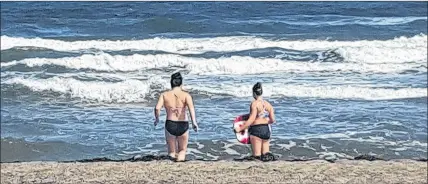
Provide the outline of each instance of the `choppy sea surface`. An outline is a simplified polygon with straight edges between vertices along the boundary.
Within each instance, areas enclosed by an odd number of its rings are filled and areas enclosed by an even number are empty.
[[[218,159],[240,158],[250,152],[249,146],[238,144],[232,130],[232,120],[237,116],[248,112],[252,85],[257,82],[263,82],[265,99],[271,102],[276,110],[277,122],[273,127],[272,151],[282,159],[346,158],[364,154],[372,154],[386,159],[413,158],[427,158],[427,2],[158,2],[1,2],[1,161],[60,160],[84,159],[97,157],[126,158],[138,155],[165,154],[164,125],[153,127],[153,107],[160,92],[169,89],[169,77],[173,72],[181,71],[184,76],[184,88],[193,94],[200,130],[197,134],[191,130],[188,150],[189,158]]]

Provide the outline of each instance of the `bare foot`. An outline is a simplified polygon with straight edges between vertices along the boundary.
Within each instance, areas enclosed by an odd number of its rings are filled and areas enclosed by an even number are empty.
[[[169,153],[169,155],[167,156],[169,156],[171,160],[175,160],[177,156],[176,157],[176,153]]]
[[[186,152],[184,151],[180,151],[182,152],[179,152],[177,157],[177,161],[185,161]]]

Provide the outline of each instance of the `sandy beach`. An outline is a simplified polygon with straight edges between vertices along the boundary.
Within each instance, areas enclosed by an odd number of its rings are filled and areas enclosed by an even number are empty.
[[[421,183],[427,183],[427,162],[421,162],[408,160],[388,161],[354,161],[345,160],[334,163],[323,161],[291,162],[282,161],[268,162],[236,162],[228,161],[208,162],[194,161],[182,163],[176,163],[169,161],[135,162],[110,162],[76,163],[38,162],[14,163],[1,163],[1,184],[18,183],[353,183],[357,184],[366,183],[401,183],[410,183],[414,184]]]

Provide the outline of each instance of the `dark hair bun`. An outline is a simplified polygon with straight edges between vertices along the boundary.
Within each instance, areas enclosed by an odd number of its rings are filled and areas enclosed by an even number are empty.
[[[262,84],[259,82],[257,82],[253,87],[253,92],[257,95],[259,96],[262,95],[263,91],[262,88]]]
[[[181,73],[179,72],[177,72],[171,75],[172,80],[173,79],[182,79]]]
[[[183,79],[180,72],[177,72],[171,75],[171,82],[170,80],[171,86],[172,88],[177,87],[182,85],[182,81]]]

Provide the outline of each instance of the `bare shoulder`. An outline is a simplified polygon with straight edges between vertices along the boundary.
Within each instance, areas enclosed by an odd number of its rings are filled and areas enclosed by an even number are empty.
[[[184,100],[187,100],[185,101],[190,100],[192,99],[192,98],[190,94],[191,93],[185,92],[187,91],[183,91],[181,92],[182,96],[183,98],[184,96]]]
[[[267,104],[267,105],[269,109],[273,109],[273,107],[271,103],[267,101],[266,100]]]
[[[187,97],[185,98],[190,97],[191,97],[191,96],[190,92],[183,89],[182,91],[182,95],[183,94]]]
[[[161,95],[163,96],[167,96],[173,93],[171,90],[166,90],[162,92]]]
[[[170,97],[171,91],[167,90],[162,92],[161,92],[159,97],[161,98],[165,98],[163,99],[168,98],[169,95]]]
[[[256,102],[258,101],[253,100],[250,105],[250,107],[255,108],[257,107],[257,103]]]
[[[187,98],[187,97],[191,97],[190,93],[186,91],[183,90],[181,93]]]

